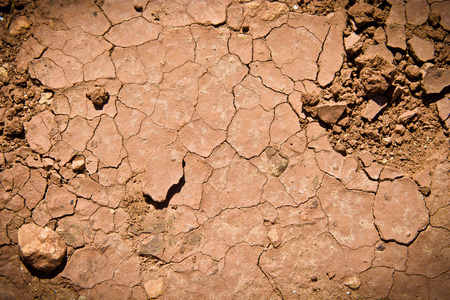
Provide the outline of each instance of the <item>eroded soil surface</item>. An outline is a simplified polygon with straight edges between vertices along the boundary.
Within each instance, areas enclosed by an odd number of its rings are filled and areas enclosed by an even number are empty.
[[[68,0],[0,1],[1,30],[0,107],[1,150],[0,161],[0,299],[362,299],[450,299],[450,164],[449,160],[450,86],[449,54],[450,2],[435,0],[320,1],[144,0]],[[67,256],[56,270],[49,273],[38,272],[21,260],[17,230],[29,222],[54,230],[67,246]]]

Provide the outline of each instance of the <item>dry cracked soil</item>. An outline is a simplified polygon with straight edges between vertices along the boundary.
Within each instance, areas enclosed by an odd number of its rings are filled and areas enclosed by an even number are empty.
[[[450,96],[450,1],[432,0],[317,1],[209,0],[0,0],[0,145],[0,299],[433,299],[450,299],[450,163],[449,158]]]

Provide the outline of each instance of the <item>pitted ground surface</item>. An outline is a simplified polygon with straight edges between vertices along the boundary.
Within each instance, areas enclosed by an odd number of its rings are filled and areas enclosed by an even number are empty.
[[[357,155],[342,155],[334,150],[326,128],[302,109],[304,95],[335,85],[337,73],[343,78],[348,67],[344,39],[349,33],[347,12],[331,5],[315,7],[279,2],[187,1],[38,1],[30,34],[18,56],[18,65],[54,93],[50,106],[24,124],[28,145],[12,162],[7,159],[1,174],[0,290],[6,295],[24,298],[67,299],[76,297],[123,299],[314,299],[404,298],[445,299],[450,295],[449,175],[448,143],[426,154],[426,168],[413,171],[387,166],[358,144]],[[51,277],[30,272],[17,257],[17,228],[29,222],[53,228],[70,248],[66,264]],[[420,14],[407,5],[408,25],[420,25]],[[386,7],[385,12],[405,13],[403,3],[391,1],[396,10]],[[435,10],[447,2],[424,3],[427,9]],[[94,105],[91,100],[96,95],[107,102]],[[444,11],[439,25],[448,28]],[[336,106],[322,120],[334,117]]]

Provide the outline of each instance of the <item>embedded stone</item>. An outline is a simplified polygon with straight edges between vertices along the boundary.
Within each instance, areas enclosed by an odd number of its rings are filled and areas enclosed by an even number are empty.
[[[360,278],[357,276],[351,276],[353,277],[349,277],[344,280],[343,284],[353,290],[357,290],[361,285],[362,284]]]
[[[59,267],[66,256],[66,245],[58,234],[49,228],[39,226],[32,223],[28,223],[20,227],[18,231],[18,242],[20,254],[24,261],[36,270],[44,272],[50,272]]]
[[[154,299],[157,298],[163,294],[164,288],[164,278],[162,277],[157,278],[159,279],[151,279],[146,281],[143,285],[144,288],[147,295],[150,299]]]

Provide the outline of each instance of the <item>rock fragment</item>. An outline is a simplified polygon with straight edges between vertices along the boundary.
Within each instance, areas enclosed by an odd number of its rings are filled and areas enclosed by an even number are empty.
[[[351,276],[353,277],[349,277],[344,280],[344,285],[348,287],[353,290],[358,290],[361,285],[362,284],[360,278],[357,276]]]
[[[363,43],[360,36],[357,34],[353,32],[349,35],[350,36],[344,38],[344,44],[346,52],[347,52],[350,54],[354,54],[358,52],[361,48],[363,44]]]
[[[386,92],[390,84],[392,75],[394,70],[394,66],[384,58],[378,54],[373,56],[363,55],[357,58],[356,61],[357,65],[360,70],[360,76],[365,90],[368,96],[380,95]]]
[[[408,45],[411,51],[411,53],[415,58],[421,62],[424,62],[429,61],[434,59],[434,44],[430,41],[425,40],[420,38],[416,36],[415,36],[408,41]]]
[[[405,124],[412,120],[417,114],[417,111],[415,110],[412,111],[408,110],[400,115],[398,119],[401,124]]]
[[[276,177],[280,176],[286,169],[288,165],[288,160],[282,156],[272,148],[268,147],[264,152],[268,160],[268,163],[269,167],[268,167],[270,174],[271,174]]]
[[[328,124],[335,124],[339,119],[342,115],[347,107],[347,105],[345,101],[341,101],[336,103],[331,103],[320,105],[317,106],[317,110],[319,118],[324,122]]]
[[[423,79],[422,84],[424,91],[428,94],[439,93],[445,88],[450,85],[450,70],[442,68],[430,68],[426,73]]]
[[[373,21],[374,14],[378,12],[376,8],[372,5],[364,2],[358,2],[350,8],[348,12],[351,17],[353,17],[354,20],[358,26],[361,25],[368,23]]]
[[[394,57],[391,51],[387,48],[385,44],[379,44],[377,45],[369,45],[365,51],[364,54],[370,56],[376,55],[377,54],[384,58],[387,61],[391,63],[394,61]]]
[[[444,98],[436,102],[439,118],[444,122],[449,119],[450,113],[450,98],[448,97],[444,97]]]
[[[435,1],[431,3],[431,8],[432,12],[438,12],[440,15],[440,24],[445,30],[449,31],[450,29],[450,17],[449,19],[450,13],[450,2],[448,1]]]
[[[25,16],[20,16],[11,23],[9,32],[11,36],[17,36],[23,34],[25,34],[31,26],[31,23],[29,19]]]
[[[406,17],[409,24],[416,25],[421,25],[425,23],[427,21],[428,17],[428,13],[430,12],[430,8],[427,1],[425,0],[411,0],[406,3],[405,7],[406,13]]]
[[[374,96],[369,99],[367,104],[363,112],[362,113],[362,117],[370,121],[372,121],[379,113],[384,107],[386,107],[388,102],[386,97],[382,96]]]
[[[386,24],[387,46],[391,47],[392,48],[398,48],[404,50],[406,50],[406,32],[405,27],[404,25],[392,24]]]
[[[409,79],[413,80],[417,80],[420,79],[421,73],[421,71],[419,67],[415,65],[408,65],[410,66],[406,67],[405,72]]]
[[[10,121],[6,120],[3,130],[5,136],[12,137],[22,135],[24,132],[24,126],[20,119],[18,118],[14,118]]]
[[[57,268],[62,262],[66,255],[66,245],[58,234],[49,228],[44,228],[31,223],[30,224],[26,224],[19,228],[18,235],[18,243],[21,256],[25,262],[38,271],[46,272],[50,272]]]
[[[72,164],[72,170],[78,172],[82,171],[85,169],[86,163],[85,165],[85,160],[84,156],[80,155],[78,155],[73,159]]]
[[[162,295],[164,287],[164,279],[165,278],[161,277],[157,279],[152,279],[145,282],[143,285],[147,295],[150,299],[154,299],[157,298]]]
[[[86,92],[86,97],[90,100],[91,100],[95,107],[100,108],[105,104],[107,103],[110,97],[109,93],[103,88],[101,87],[96,87],[94,90],[87,93]]]

